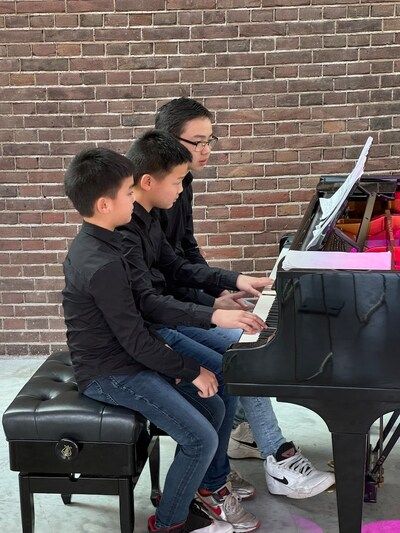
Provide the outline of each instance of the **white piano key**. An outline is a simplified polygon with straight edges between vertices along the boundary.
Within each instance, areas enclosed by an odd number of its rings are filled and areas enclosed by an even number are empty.
[[[272,305],[275,299],[276,295],[275,291],[269,291],[269,294],[262,294],[259,298],[255,307],[253,311],[256,314],[265,321],[268,315]],[[244,333],[241,337],[239,341],[240,343],[245,342],[256,342],[259,337],[259,333],[255,334],[248,334]]]

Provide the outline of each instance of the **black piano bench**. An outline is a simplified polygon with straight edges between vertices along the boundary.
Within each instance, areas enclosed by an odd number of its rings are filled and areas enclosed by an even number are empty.
[[[160,497],[159,480],[159,435],[164,434],[151,425],[149,430],[147,420],[141,415],[126,408],[108,405],[88,398],[78,392],[72,368],[69,351],[54,353],[43,363],[18,394],[3,415],[3,425],[9,445],[10,469],[19,472],[20,501],[23,533],[32,533],[34,529],[34,493],[60,493],[64,504],[70,504],[72,494],[97,494],[118,495],[121,533],[131,533],[134,529],[134,488],[148,458],[152,485],[151,500],[156,506]]]

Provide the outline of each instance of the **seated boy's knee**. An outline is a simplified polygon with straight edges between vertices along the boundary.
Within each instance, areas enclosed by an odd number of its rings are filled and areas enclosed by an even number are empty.
[[[211,458],[213,457],[217,449],[219,443],[219,439],[218,434],[216,429],[212,427],[210,427],[210,429],[209,433],[203,443],[204,448],[209,452]]]
[[[202,451],[203,455],[208,455],[213,456],[218,446],[219,439],[217,429],[213,427],[211,423],[206,422],[197,427],[195,442],[192,442],[196,448],[199,447]]]

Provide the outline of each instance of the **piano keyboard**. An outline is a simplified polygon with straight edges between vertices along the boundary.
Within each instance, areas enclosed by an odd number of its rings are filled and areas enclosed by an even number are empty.
[[[260,340],[266,340],[276,331],[278,320],[278,305],[276,299],[276,291],[265,288],[258,300],[253,311],[256,314],[266,322],[268,329],[256,334],[248,334],[244,333],[240,338],[238,342],[241,343],[254,343]],[[289,249],[290,248],[283,248],[280,253],[278,258],[269,277],[275,280],[278,265],[281,260],[285,256]]]
[[[266,336],[267,338],[275,331],[277,324],[277,308],[276,295],[275,291],[268,291],[268,294],[262,294],[259,298],[253,312],[263,319],[267,324],[269,329],[273,326],[273,330],[267,335],[267,330],[262,331],[264,332],[253,334],[248,334],[244,333],[239,340],[239,343],[252,343],[257,341],[260,337],[260,335],[263,340]],[[276,317],[276,321],[274,325],[271,322],[269,315],[273,309]]]

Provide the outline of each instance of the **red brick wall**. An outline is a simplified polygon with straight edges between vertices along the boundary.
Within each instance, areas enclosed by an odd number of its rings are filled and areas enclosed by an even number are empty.
[[[348,172],[369,132],[374,138],[368,171],[399,171],[400,107],[400,4],[393,1],[371,2],[351,0],[68,0],[24,1],[0,1],[0,101],[1,117],[0,203],[1,207],[0,296],[1,354],[44,354],[65,341],[59,291],[63,285],[61,265],[68,243],[76,232],[80,221],[63,195],[62,174],[72,155],[84,147],[101,143],[124,153],[137,133],[152,125],[156,108],[168,99],[184,95],[198,99],[215,113],[216,132],[222,139],[207,171],[196,179],[196,230],[205,253],[213,263],[246,271],[263,271],[273,264],[280,233],[297,228],[300,215],[320,174]]]

